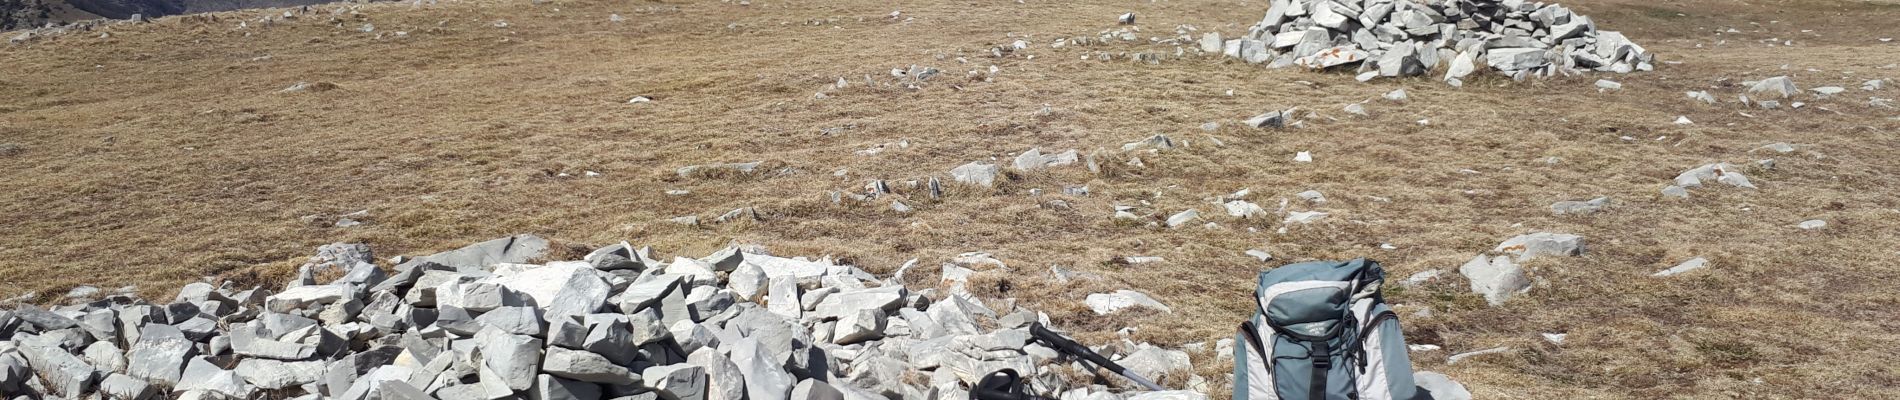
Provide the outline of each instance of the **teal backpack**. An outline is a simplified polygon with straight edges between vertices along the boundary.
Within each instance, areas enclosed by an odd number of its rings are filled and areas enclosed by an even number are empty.
[[[1428,393],[1415,387],[1412,368],[1396,314],[1383,301],[1380,290],[1385,274],[1379,263],[1361,258],[1345,262],[1323,261],[1296,263],[1259,273],[1255,294],[1257,313],[1239,327],[1234,348],[1234,400],[1405,400],[1430,399]]]

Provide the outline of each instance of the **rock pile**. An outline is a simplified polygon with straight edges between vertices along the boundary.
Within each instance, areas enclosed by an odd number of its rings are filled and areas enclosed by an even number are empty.
[[[1221,41],[1218,33],[1206,33],[1202,40],[1202,50],[1276,67],[1298,66],[1316,69],[1356,67],[1361,81],[1382,77],[1416,76],[1443,70],[1445,80],[1456,87],[1481,65],[1518,79],[1534,76],[1571,75],[1587,70],[1623,73],[1652,69],[1653,55],[1615,31],[1599,31],[1591,19],[1555,4],[1517,0],[1432,0],[1426,3],[1407,0],[1273,0],[1266,16],[1241,38]]]
[[[188,284],[170,303],[156,304],[122,294],[49,310],[28,306],[0,312],[0,393],[28,398],[203,399],[232,398],[439,399],[964,399],[970,386],[987,373],[1005,368],[1023,372],[1036,392],[1064,398],[1120,399],[1105,386],[1073,383],[1061,377],[1086,375],[1052,349],[1030,342],[1027,326],[1049,316],[1017,307],[994,307],[957,288],[910,291],[895,278],[881,279],[853,266],[744,252],[732,247],[700,259],[653,260],[651,250],[622,243],[593,251],[582,260],[524,264],[544,256],[549,242],[525,234],[404,261],[390,275],[371,263],[366,246],[325,245],[285,290],[219,288],[207,283]],[[1135,344],[1121,351],[1123,363],[1158,377],[1191,372],[1185,352]],[[1160,395],[1205,398],[1191,392],[1154,392],[1130,397]],[[313,281],[321,275],[338,276],[323,285]]]

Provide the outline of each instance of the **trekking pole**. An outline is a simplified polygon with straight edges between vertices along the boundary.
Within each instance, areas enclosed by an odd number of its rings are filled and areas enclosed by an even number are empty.
[[[1058,351],[1080,358],[1101,368],[1105,368],[1128,379],[1149,390],[1156,391],[1166,391],[1163,387],[1109,360],[1100,354],[1078,343],[1044,327],[1040,322],[1030,325],[1030,333],[1034,339],[1046,343]]]

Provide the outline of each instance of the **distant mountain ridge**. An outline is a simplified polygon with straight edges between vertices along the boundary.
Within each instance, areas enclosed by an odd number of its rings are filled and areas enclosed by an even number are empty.
[[[150,17],[256,8],[285,7],[329,3],[335,0],[0,0],[0,30],[8,30],[34,28],[50,23],[66,23],[96,18],[126,19],[136,15]]]

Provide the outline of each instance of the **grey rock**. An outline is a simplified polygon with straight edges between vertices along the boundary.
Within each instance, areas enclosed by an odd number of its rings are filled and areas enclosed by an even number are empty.
[[[1177,228],[1199,220],[1199,212],[1193,209],[1189,209],[1170,216],[1166,222],[1167,226],[1171,228]]]
[[[770,288],[766,306],[772,312],[790,318],[797,318],[802,316],[803,309],[799,301],[800,297],[800,291],[796,278],[788,276],[779,276],[770,278]]]
[[[885,312],[878,308],[864,308],[852,313],[847,313],[843,318],[839,319],[832,334],[832,342],[841,345],[846,345],[881,338],[886,327],[887,321]]]
[[[266,309],[272,312],[286,313],[332,303],[342,299],[349,298],[352,294],[351,288],[346,285],[313,285],[291,288],[267,297],[265,301]]]
[[[1678,175],[1675,180],[1675,185],[1686,188],[1701,187],[1706,181],[1714,181],[1732,186],[1753,189],[1757,188],[1740,171],[1739,167],[1726,163],[1712,163],[1688,170]]]
[[[903,286],[886,286],[884,287],[841,291],[825,297],[813,310],[813,316],[822,319],[838,318],[865,309],[875,309],[887,311],[894,311],[901,306],[909,293]]]
[[[687,284],[683,275],[666,274],[664,275],[649,275],[634,283],[614,298],[622,312],[632,313],[653,308],[666,324],[690,318],[690,309],[688,311],[685,292]]]
[[[997,177],[1001,172],[999,167],[993,164],[978,162],[972,162],[955,168],[950,171],[955,181],[987,187],[993,187]]]
[[[1177,350],[1169,350],[1156,347],[1144,347],[1129,354],[1118,362],[1125,367],[1143,377],[1151,379],[1165,379],[1193,373],[1188,353]]]
[[[1224,41],[1220,33],[1216,32],[1208,32],[1204,34],[1199,42],[1199,46],[1202,52],[1207,53],[1221,53],[1224,46]]]
[[[1108,293],[1096,293],[1088,295],[1085,299],[1085,303],[1098,315],[1105,315],[1120,310],[1132,307],[1146,307],[1168,313],[1172,312],[1170,308],[1144,293],[1126,289]]]
[[[84,360],[93,366],[105,372],[124,372],[128,366],[124,351],[108,340],[101,340],[88,345],[83,352]]]
[[[1519,71],[1542,67],[1549,64],[1547,57],[1547,50],[1538,48],[1499,48],[1488,50],[1485,54],[1487,65],[1495,69],[1506,71]]]
[[[1716,103],[1715,97],[1706,91],[1694,91],[1690,92],[1686,92],[1686,96],[1694,100],[1702,102],[1706,104],[1712,105]]]
[[[509,334],[532,336],[545,336],[547,332],[547,324],[543,319],[540,309],[532,307],[500,307],[482,314],[475,318],[475,322],[483,326],[497,328]]]
[[[143,400],[152,398],[158,394],[158,390],[145,381],[128,375],[114,373],[102,380],[98,388],[99,393],[109,398],[123,400]]]
[[[203,390],[235,398],[249,398],[249,392],[241,379],[232,371],[224,370],[201,356],[192,358],[189,362],[175,390],[184,391]]]
[[[589,253],[582,259],[598,270],[605,271],[614,271],[625,270],[638,272],[647,268],[641,257],[636,255],[631,245],[625,242],[600,248]]]
[[[532,377],[533,384],[531,389],[527,391],[529,400],[597,400],[603,398],[601,385],[564,379],[546,374],[542,374]]]
[[[1325,212],[1311,211],[1301,211],[1299,212],[1289,212],[1283,222],[1284,225],[1300,224],[1308,224],[1317,222],[1331,215]]]
[[[759,266],[749,263],[743,263],[728,275],[727,287],[741,300],[752,302],[761,302],[767,293],[769,281],[767,275]]]
[[[1418,387],[1427,391],[1434,400],[1470,400],[1474,397],[1463,385],[1440,373],[1428,371],[1421,371],[1414,373],[1413,379]]]
[[[594,353],[557,347],[547,348],[542,369],[545,373],[564,378],[580,381],[616,385],[627,385],[641,382],[641,375],[635,374],[625,367],[617,365],[603,356]]]
[[[1267,112],[1253,117],[1242,122],[1246,125],[1255,128],[1272,128],[1276,129],[1286,127],[1296,109],[1287,109]]]
[[[506,263],[524,263],[543,257],[549,247],[549,241],[534,235],[516,235],[478,243],[458,249],[420,257],[406,264],[434,263],[463,271],[478,271],[494,265]]]
[[[515,307],[529,305],[534,302],[519,292],[496,283],[480,282],[463,282],[459,280],[449,280],[434,290],[437,307],[454,307],[477,313],[483,313],[503,307]]]
[[[1674,185],[1670,185],[1661,190],[1661,194],[1666,197],[1677,198],[1688,198],[1688,193],[1686,189],[1682,187]]]
[[[1708,263],[1707,259],[1701,257],[1697,257],[1683,262],[1673,267],[1652,274],[1652,276],[1659,277],[1666,277],[1678,275],[1707,267]]]
[[[275,390],[301,386],[314,383],[322,379],[328,367],[321,361],[304,361],[288,362],[276,360],[256,358],[240,360],[233,372],[244,381],[259,388]]]
[[[1567,256],[1576,256],[1581,254],[1585,249],[1582,237],[1577,235],[1543,232],[1539,232],[1517,236],[1509,239],[1494,248],[1492,252],[1514,255],[1518,262],[1528,261],[1537,257],[1546,255]]]
[[[558,316],[591,314],[605,305],[611,288],[596,275],[597,271],[585,263],[571,262],[558,262],[540,266],[520,264],[506,264],[520,268],[497,268],[495,272],[498,276],[493,282],[520,293],[533,300],[537,306],[543,308],[549,317]]]
[[[101,372],[80,358],[68,352],[50,335],[23,339],[18,342],[19,352],[25,358],[32,372],[39,375],[51,393],[69,398],[77,398],[93,390],[100,376]],[[29,383],[34,381],[28,378]]]
[[[1525,275],[1523,269],[1507,256],[1493,256],[1479,255],[1460,267],[1459,272],[1470,280],[1472,291],[1484,296],[1488,303],[1494,306],[1502,305],[1509,297],[1530,290],[1530,281]]]
[[[509,334],[496,328],[485,327],[474,338],[475,342],[480,350],[480,367],[478,371],[483,381],[497,382],[513,390],[528,390],[535,382],[536,374],[541,363],[542,340],[529,337]]]
[[[745,389],[748,400],[785,400],[790,398],[793,384],[793,377],[782,368],[783,363],[776,358],[755,338],[746,338],[735,343],[731,352],[732,360],[737,366],[745,381]]]
[[[649,367],[642,374],[645,386],[653,389],[658,392],[663,399],[692,400],[703,400],[707,398],[707,375],[701,366],[687,364],[676,364]]]
[[[79,322],[71,317],[48,311],[31,306],[25,306],[13,311],[13,317],[19,319],[43,332],[67,329],[78,326]]]
[[[640,344],[634,340],[630,319],[626,315],[606,314],[595,314],[584,317],[587,332],[580,348],[601,355],[611,360],[615,364],[628,365],[638,356],[637,349]]]
[[[708,347],[692,352],[687,361],[688,364],[701,367],[705,374],[707,381],[707,388],[704,393],[707,400],[743,400],[747,393],[745,385],[746,380],[745,375],[741,373],[739,367],[716,349]]]
[[[127,356],[127,373],[134,377],[172,386],[177,385],[188,361],[198,355],[198,351],[194,343],[186,338],[177,328],[161,324],[149,324],[140,329],[140,338],[129,350]]]
[[[1492,354],[1502,354],[1511,351],[1511,347],[1497,347],[1486,349],[1456,354],[1449,357],[1446,363],[1448,365],[1453,365],[1466,359],[1473,357]]]
[[[232,351],[240,355],[285,360],[298,360],[310,358],[316,354],[316,347],[302,344],[281,342],[270,339],[266,336],[260,323],[248,323],[239,325],[233,327],[230,335]]]
[[[639,312],[628,314],[627,320],[631,328],[630,340],[637,345],[643,345],[672,337],[668,325],[655,309],[649,308]],[[690,320],[679,320],[673,322],[690,322]]]
[[[1777,98],[1786,98],[1791,97],[1800,92],[1799,91],[1792,79],[1786,76],[1778,76],[1757,81],[1747,90],[1751,94],[1761,96],[1771,96]]]
[[[1562,201],[1551,204],[1551,209],[1554,215],[1571,215],[1592,214],[1601,211],[1608,203],[1609,197],[1599,197],[1594,199],[1586,201]]]
[[[717,336],[705,325],[691,321],[680,321],[668,327],[671,337],[683,353],[690,354],[703,347],[717,347],[720,342]]]
[[[807,379],[798,383],[792,390],[791,398],[795,399],[816,400],[844,400],[844,394],[828,383],[814,379]]]

